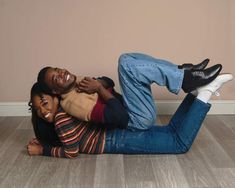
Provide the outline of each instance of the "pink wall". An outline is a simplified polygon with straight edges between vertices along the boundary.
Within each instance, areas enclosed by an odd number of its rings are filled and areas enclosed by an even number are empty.
[[[222,63],[224,67],[223,72],[232,72],[235,76],[235,36],[235,20],[235,4],[234,0],[180,0],[176,1],[164,0],[101,0],[97,1],[85,0],[38,0],[0,0],[0,61],[1,65],[0,74],[0,102],[15,101],[28,101],[30,88],[35,81],[38,71],[43,67],[47,65],[66,68],[77,74],[95,76],[104,75],[111,76],[117,83],[117,60],[120,54],[126,52],[143,52],[161,58],[167,59],[177,64],[188,62],[197,63],[207,57],[211,58],[211,64]],[[181,99],[184,95],[183,91],[178,97],[168,93],[166,89],[153,86],[155,99]],[[234,81],[223,88],[221,97],[216,99],[235,99],[235,83]]]

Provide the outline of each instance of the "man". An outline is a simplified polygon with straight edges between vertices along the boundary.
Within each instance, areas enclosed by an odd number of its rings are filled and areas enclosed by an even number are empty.
[[[167,87],[170,92],[177,94],[182,88],[187,94],[199,87],[206,85],[215,79],[222,69],[222,65],[218,64],[207,69],[203,69],[207,66],[209,60],[206,60],[197,65],[185,64],[178,66],[168,61],[154,58],[144,54],[132,53],[130,54],[123,54],[119,59],[119,79],[124,101],[124,105],[116,98],[112,89],[105,87],[102,82],[107,84],[105,80],[101,81],[88,77],[83,78],[77,77],[64,69],[48,67],[43,68],[39,73],[38,77],[38,81],[47,93],[51,93],[61,95],[61,105],[64,110],[70,114],[82,120],[106,124],[113,128],[117,127],[122,128],[129,128],[148,129],[148,127],[153,125],[156,120],[156,108],[154,104],[151,91],[149,85],[154,82],[159,85]]]

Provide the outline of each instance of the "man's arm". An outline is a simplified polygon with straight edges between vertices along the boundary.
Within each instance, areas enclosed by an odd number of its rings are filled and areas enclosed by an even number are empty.
[[[100,83],[101,81],[101,83],[106,89],[110,88],[114,88],[115,85],[114,81],[110,78],[105,76],[101,76],[103,77],[99,77],[95,79],[98,80]]]
[[[99,81],[90,77],[85,77],[84,79],[79,82],[78,87],[79,91],[85,92],[89,94],[98,93],[99,97],[100,97],[106,102],[110,99],[115,97],[103,86],[102,82]]]
[[[115,127],[122,128],[126,128],[129,120],[129,117],[125,109],[119,100],[120,99],[115,98],[113,94],[107,89],[98,81],[89,77],[85,77],[79,84],[78,86],[79,90],[90,94],[94,93],[98,93],[99,97],[102,98],[105,103],[104,114],[104,122],[102,122],[108,126],[108,128],[117,128]]]

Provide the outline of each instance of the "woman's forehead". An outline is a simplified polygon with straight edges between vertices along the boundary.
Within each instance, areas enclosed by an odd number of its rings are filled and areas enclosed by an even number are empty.
[[[37,102],[42,101],[47,99],[51,99],[52,97],[52,96],[45,94],[41,94],[39,95],[35,95],[33,98],[33,102],[36,102],[39,101]]]

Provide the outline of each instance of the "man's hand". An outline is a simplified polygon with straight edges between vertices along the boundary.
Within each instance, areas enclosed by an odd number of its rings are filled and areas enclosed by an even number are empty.
[[[41,144],[28,144],[27,146],[28,154],[31,155],[42,155],[43,151],[43,148]]]
[[[85,93],[91,94],[95,93],[99,91],[102,86],[103,88],[102,84],[98,81],[90,77],[86,77],[82,80],[81,80],[77,86],[78,91],[83,92],[87,92]]]

